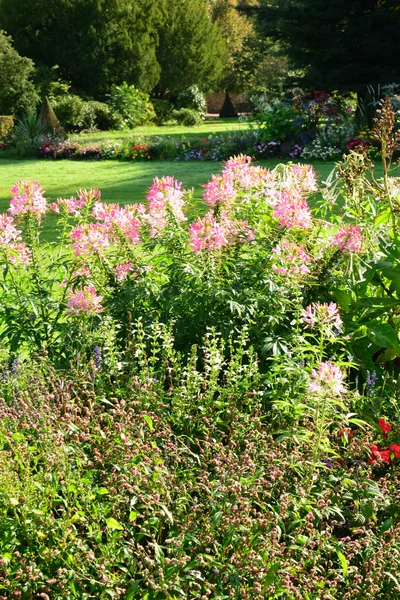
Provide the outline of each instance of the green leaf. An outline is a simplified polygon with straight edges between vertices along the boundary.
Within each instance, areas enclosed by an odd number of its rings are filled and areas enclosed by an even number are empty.
[[[136,521],[138,515],[137,511],[131,511],[129,515],[129,520],[132,521]]]
[[[400,347],[397,332],[387,323],[383,323],[371,321],[365,324],[368,330],[368,332],[374,342],[384,348],[393,348],[400,356]]]
[[[269,587],[275,578],[278,571],[281,565],[282,564],[278,561],[279,562],[274,563],[269,569],[264,580],[264,591]]]
[[[139,582],[134,582],[134,583],[130,585],[126,592],[125,600],[133,600],[137,597],[136,595],[136,591],[137,591],[140,584]]]
[[[153,422],[151,418],[147,415],[143,415],[143,418],[146,422],[151,432],[152,432],[154,428],[153,426]]]
[[[124,530],[124,528],[118,521],[111,517],[106,519],[106,524],[109,529],[120,530]]]
[[[352,302],[351,294],[343,290],[339,289],[333,289],[333,292],[338,303],[344,310],[345,312],[349,312],[348,311]]]
[[[348,565],[347,560],[344,554],[337,550],[337,554],[341,564],[343,572],[343,576],[346,577],[348,570]]]

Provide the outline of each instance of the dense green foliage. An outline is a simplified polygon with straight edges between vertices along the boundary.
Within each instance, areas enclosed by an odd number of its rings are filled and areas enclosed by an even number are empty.
[[[280,165],[272,171],[253,166],[249,157],[234,157],[205,186],[204,199],[208,215],[186,222],[186,203],[191,197],[172,176],[154,180],[144,206],[103,205],[98,190],[84,191],[48,206],[38,182],[18,182],[13,188],[9,212],[0,219],[0,247],[5,265],[1,272],[0,379],[0,591],[4,600],[10,595],[59,600],[102,598],[156,600],[199,598],[258,600],[299,599],[384,600],[396,594],[398,565],[400,424],[398,414],[397,363],[400,325],[395,311],[399,301],[398,180],[388,177],[389,144],[382,121],[384,177],[370,180],[365,176],[371,165],[364,154],[354,153],[338,165],[337,175],[318,187],[313,169],[306,165]],[[59,240],[45,243],[40,232],[51,210],[58,222]]]
[[[256,4],[248,2],[250,12],[257,15],[258,24],[264,35],[281,41],[293,67],[302,71],[301,84],[312,89],[355,91],[363,90],[367,85],[387,84],[400,80],[400,68],[397,59],[400,49],[398,32],[400,21],[398,0],[366,0],[351,2],[347,0],[266,0],[259,0]]]
[[[14,36],[17,49],[34,60],[41,69],[40,74],[46,80],[59,77],[71,84],[74,91],[103,99],[110,91],[113,84],[118,85],[125,81],[145,92],[151,92],[156,85],[157,96],[175,96],[195,84],[206,90],[216,82],[224,64],[225,46],[217,26],[213,24],[206,5],[193,0],[156,0],[72,0],[0,0],[0,24],[6,31]]]
[[[14,36],[17,49],[34,60],[37,65],[58,66],[59,76],[73,85],[75,89],[91,95],[100,96],[106,93],[113,83],[119,84],[124,80],[139,86],[144,90],[151,90],[157,81],[159,74],[159,68],[155,55],[155,39],[154,35],[155,3],[144,0],[99,0],[0,0],[0,24],[6,31]]]
[[[33,63],[30,59],[19,55],[13,46],[11,38],[3,33],[0,28],[0,115],[24,115],[35,109],[39,99],[31,79],[34,69]]]

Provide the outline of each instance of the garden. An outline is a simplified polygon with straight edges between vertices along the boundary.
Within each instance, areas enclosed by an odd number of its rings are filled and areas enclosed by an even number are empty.
[[[0,0],[0,600],[386,600],[400,598],[400,92],[398,3],[307,0],[34,0]]]
[[[148,189],[145,203],[125,204],[103,202],[100,189],[80,190],[73,196],[48,202],[39,181],[18,180],[12,188],[9,208],[0,216],[1,286],[0,356],[2,367],[0,386],[0,598],[97,598],[384,599],[398,594],[398,567],[400,426],[399,411],[399,180],[389,172],[396,143],[392,102],[387,98],[377,115],[372,134],[381,147],[382,167],[379,175],[363,146],[343,157],[330,177],[321,182],[312,166],[295,162],[268,167],[255,164],[250,156],[239,154],[225,161],[222,172],[204,182],[199,215],[189,216],[193,192],[174,177],[161,172]],[[50,218],[54,236],[42,235]]]

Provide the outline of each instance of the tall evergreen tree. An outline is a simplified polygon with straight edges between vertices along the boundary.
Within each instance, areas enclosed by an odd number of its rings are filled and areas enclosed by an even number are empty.
[[[0,26],[14,37],[16,47],[19,52],[33,59],[36,64],[51,67],[58,65],[61,78],[69,81],[76,90],[99,97],[106,93],[113,83],[120,83],[124,80],[149,92],[157,82],[160,71],[155,54],[156,38],[154,28],[157,0],[0,0]]]
[[[247,0],[247,10],[256,15],[258,24],[265,36],[282,41],[284,51],[288,54],[292,67],[302,70],[304,74],[302,85],[327,90],[349,90],[361,92],[367,85],[375,86],[400,80],[400,37],[399,33],[400,17],[400,4],[398,0],[259,0],[255,4],[253,0]]]
[[[205,2],[198,0],[158,0],[159,9],[157,57],[161,70],[160,79],[155,89],[156,95],[160,97],[173,97],[190,87],[196,85],[203,91],[207,91],[217,82],[223,68],[225,57],[225,46],[218,26],[212,22],[210,12]]]

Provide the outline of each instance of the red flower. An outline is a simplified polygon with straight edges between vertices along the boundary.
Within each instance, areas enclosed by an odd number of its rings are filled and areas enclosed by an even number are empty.
[[[391,453],[390,449],[379,450],[379,449],[376,445],[371,443],[371,456],[369,461],[369,465],[375,461],[380,461],[388,464],[391,462],[390,453]]]
[[[396,459],[400,459],[400,445],[398,444],[392,444],[390,447],[390,448],[394,455]]]
[[[380,450],[380,454],[382,462],[390,464],[389,463],[391,462],[390,453],[390,449]]]
[[[382,418],[380,419],[379,419],[378,423],[381,429],[384,436],[385,437],[387,437],[388,431],[389,433],[392,429],[392,427],[390,424],[386,423],[384,419]]]

